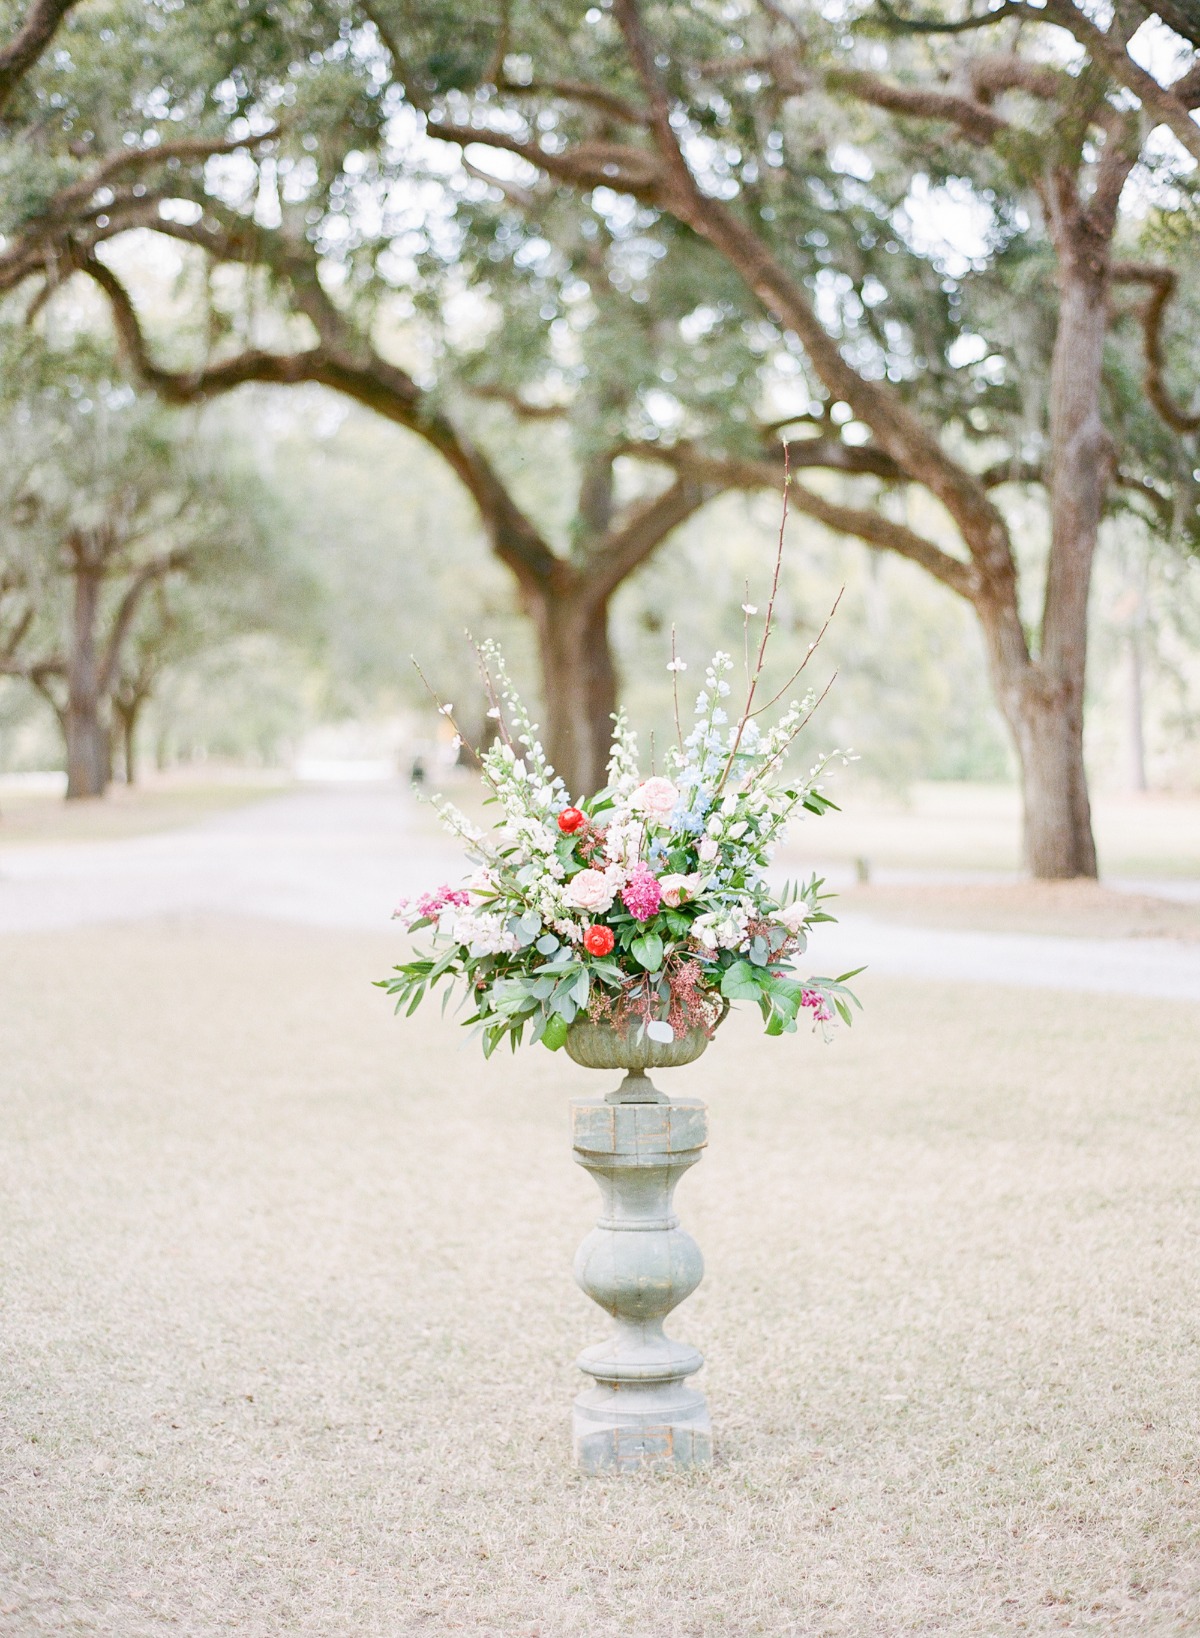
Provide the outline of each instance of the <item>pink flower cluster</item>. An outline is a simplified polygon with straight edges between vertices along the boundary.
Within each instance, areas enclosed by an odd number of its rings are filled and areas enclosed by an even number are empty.
[[[621,897],[626,907],[637,921],[648,921],[657,913],[662,897],[662,889],[660,883],[646,864],[638,863],[633,867],[621,892]]]
[[[812,1011],[816,1022],[824,1023],[833,1019],[833,1013],[828,1004],[825,997],[819,992],[810,990],[803,990],[801,1002],[803,1007]]]
[[[411,900],[405,899],[400,901],[393,913],[393,919],[401,918],[411,920],[426,918],[434,921],[445,908],[467,908],[470,903],[469,893],[464,889],[453,888],[447,883],[421,896],[416,900],[414,908]]]
[[[467,908],[470,902],[469,894],[466,890],[452,888],[446,883],[437,889],[420,897],[417,901],[417,909],[420,916],[434,918],[446,907]]]

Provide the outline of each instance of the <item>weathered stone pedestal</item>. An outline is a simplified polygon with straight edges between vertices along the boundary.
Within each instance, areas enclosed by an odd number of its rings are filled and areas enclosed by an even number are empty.
[[[671,1209],[677,1179],[701,1158],[707,1139],[706,1109],[699,1099],[664,1099],[644,1074],[634,1072],[607,1098],[575,1100],[571,1106],[574,1158],[595,1178],[603,1198],[601,1217],[576,1254],[575,1273],[579,1285],[615,1319],[610,1339],[584,1350],[577,1363],[595,1382],[576,1398],[573,1419],[574,1446],[579,1468],[588,1473],[697,1467],[712,1462],[711,1428],[705,1398],[689,1380],[704,1362],[698,1350],[665,1337],[662,1322],[699,1285],[704,1269],[700,1250]]]

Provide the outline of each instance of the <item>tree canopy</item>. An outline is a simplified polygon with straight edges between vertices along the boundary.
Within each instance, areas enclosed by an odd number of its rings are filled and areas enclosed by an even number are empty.
[[[571,775],[594,774],[600,733],[615,691],[605,623],[612,590],[714,493],[779,482],[779,436],[788,438],[794,505],[832,527],[916,563],[972,606],[985,635],[994,687],[1023,764],[1031,864],[1044,875],[1095,870],[1081,749],[1087,598],[1100,521],[1114,509],[1136,508],[1156,531],[1186,541],[1194,535],[1197,419],[1187,400],[1195,369],[1180,340],[1197,211],[1179,144],[1195,152],[1200,81],[1181,38],[1175,79],[1140,68],[1137,8],[1102,28],[1069,0],[952,14],[866,4],[836,19],[809,5],[508,5],[492,14],[472,3],[243,5],[208,0],[171,12],[126,0],[68,12],[49,51],[12,91],[0,284],[44,300],[76,272],[104,291],[128,358],[166,400],[185,403],[250,382],[322,381],[425,439],[464,482],[538,629],[552,742]],[[195,317],[166,329],[149,319],[124,237],[140,229],[174,242],[194,262]],[[509,457],[531,437],[573,498],[565,505]]]

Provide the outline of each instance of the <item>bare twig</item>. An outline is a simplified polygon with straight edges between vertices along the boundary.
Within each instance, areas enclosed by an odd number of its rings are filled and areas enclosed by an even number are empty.
[[[727,760],[714,794],[719,796],[734,764],[745,728],[751,717],[754,697],[763,669],[766,648],[772,630],[774,609],[779,585],[783,557],[785,532],[788,515],[790,469],[787,445],[784,449],[784,480],[782,512],[770,593],[754,672],[750,680],[746,701]]]
[[[672,660],[671,667],[672,675],[674,718],[678,744],[681,754],[684,748],[680,713],[678,680],[679,670],[676,642],[676,628],[673,621],[671,629],[671,652]]]
[[[758,716],[770,709],[791,689],[819,647],[830,626],[842,599],[845,589],[844,585],[838,593],[828,615],[813,642],[809,644],[804,659],[772,699],[761,706],[752,715]]]

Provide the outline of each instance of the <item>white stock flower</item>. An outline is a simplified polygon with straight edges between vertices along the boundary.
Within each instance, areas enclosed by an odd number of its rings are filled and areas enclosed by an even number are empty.
[[[612,863],[628,865],[637,861],[640,856],[644,834],[644,826],[640,821],[627,815],[615,820],[607,828],[604,843],[605,852]]]
[[[696,919],[692,924],[691,933],[709,949],[725,948],[736,949],[746,941],[748,916],[744,909],[734,908],[729,910],[711,912]]]
[[[504,917],[498,914],[478,913],[461,913],[454,918],[451,931],[455,942],[468,946],[473,955],[485,955],[516,951],[519,947],[519,940],[507,931]]]

